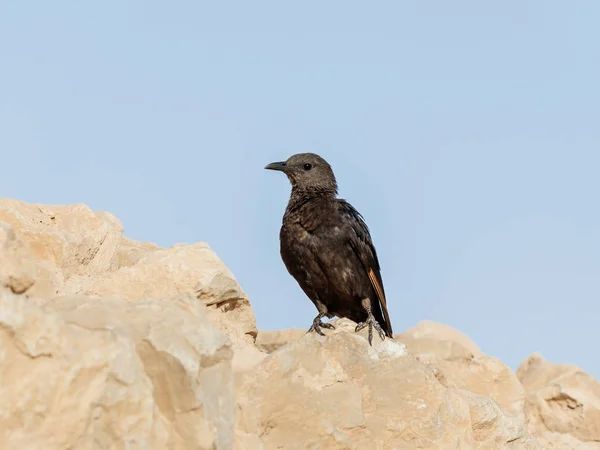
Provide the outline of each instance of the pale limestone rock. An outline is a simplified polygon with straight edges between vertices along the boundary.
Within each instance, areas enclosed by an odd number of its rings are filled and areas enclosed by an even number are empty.
[[[408,354],[404,345],[395,340],[374,338],[373,347],[369,346],[364,333],[354,333],[355,324],[347,319],[334,320],[335,330],[325,330],[325,337],[312,333],[281,347],[244,375],[238,386],[238,424],[236,432],[236,449],[241,450],[276,448],[296,449],[313,448],[342,449],[534,449],[535,444],[525,430],[523,422],[503,410],[493,401],[456,388],[448,388],[438,381],[433,371]]]
[[[90,279],[89,283],[81,286],[80,292],[90,295],[107,296],[116,295],[130,301],[136,301],[142,298],[156,298],[167,299],[186,294],[194,294],[199,285],[204,286],[208,293],[207,297],[218,297],[223,295],[222,288],[227,289],[231,297],[242,298],[244,294],[231,273],[224,265],[206,243],[197,243],[191,245],[177,244],[168,249],[161,249],[147,252],[133,265],[123,267]]]
[[[234,359],[234,370],[247,369],[264,357],[254,345],[256,334],[256,321],[248,299],[231,272],[205,242],[190,245],[178,244],[168,249],[154,249],[150,247],[147,252],[139,254],[139,247],[130,246],[139,258],[134,264],[92,279],[86,285],[78,284],[82,288],[76,292],[94,296],[116,296],[131,301],[137,301],[141,298],[155,298],[167,301],[180,295],[193,294],[208,308],[209,317],[232,341],[235,354]]]
[[[253,345],[257,332],[255,318],[248,299],[231,272],[205,242],[191,245],[177,244],[167,250],[146,242],[137,242],[122,236],[122,224],[113,216],[104,212],[94,212],[84,205],[56,206],[30,204],[9,199],[0,199],[0,220],[9,224],[0,231],[0,248],[5,247],[10,262],[0,266],[0,281],[18,291],[25,290],[42,303],[52,296],[83,294],[102,297],[111,296],[133,301],[143,298],[153,298],[167,301],[180,295],[194,294],[208,307],[210,319],[231,338],[235,352],[234,365],[235,370],[244,370],[259,362],[265,356]]]
[[[485,396],[475,394],[466,390],[460,390],[461,395],[467,400],[470,410],[471,427],[476,444],[476,448],[481,450],[494,449],[541,449],[538,444],[534,436],[528,433],[525,423],[519,415],[515,415],[501,408],[497,402],[490,398]]]
[[[139,242],[123,236],[118,250],[118,264],[119,268],[124,267],[129,267],[134,265],[141,259],[149,253],[161,249],[160,247],[153,243],[147,242]]]
[[[35,268],[28,248],[17,238],[13,228],[7,223],[0,222],[0,284],[15,293],[20,294],[25,292],[35,283]]]
[[[295,329],[271,330],[258,330],[258,333],[255,344],[261,350],[268,353],[275,351],[283,346],[300,339],[307,333],[307,329],[293,328]]]
[[[62,283],[62,275],[48,263],[35,260],[28,244],[20,239],[12,226],[4,222],[0,222],[0,286],[6,287],[15,293],[19,294],[27,292],[32,295],[47,296],[55,294]]]
[[[449,326],[436,322],[424,320],[420,322],[417,326],[406,330],[403,333],[394,335],[402,337],[410,336],[412,339],[425,342],[428,340],[441,341],[447,342],[448,352],[452,353],[452,347],[453,343],[459,344],[470,353],[477,355],[481,353],[477,345],[463,333]],[[442,345],[438,344],[438,352]]]
[[[170,302],[147,300],[131,303],[115,299],[91,300],[83,296],[58,298],[40,307],[25,296],[18,296],[2,288],[0,292],[0,440],[4,448],[59,450],[67,448],[231,449],[235,413],[232,386],[231,355],[229,340],[209,322],[205,308],[192,297],[183,297]]]
[[[524,429],[521,387],[510,370],[493,358],[486,357],[467,337],[449,327],[427,322],[383,342],[375,333],[372,348],[366,341],[367,329],[354,333],[355,323],[346,319],[334,320],[335,330],[325,330],[326,338],[302,329],[258,333],[249,300],[229,270],[207,244],[177,245],[167,249],[122,237],[122,226],[111,214],[94,212],[85,206],[44,206],[2,199],[0,207],[0,251],[0,284],[12,289],[0,291],[0,442],[8,448],[174,448],[232,448],[235,422],[235,449],[303,448],[412,449],[534,449],[536,444]]]
[[[57,206],[51,205],[36,205],[9,199],[0,199],[0,220],[11,225],[23,241],[27,242],[34,257],[38,260],[50,263],[60,270],[66,282],[72,275],[91,276],[114,270],[118,267],[117,248],[120,243],[123,229],[121,223],[109,213],[93,211],[84,205]]]
[[[445,348],[444,353],[450,355],[458,351],[462,351],[465,355],[474,354],[482,354],[477,346],[464,334],[448,326],[434,322],[428,321],[422,321],[415,327],[394,335],[395,339],[404,339],[409,338],[413,341],[417,341],[424,344],[429,340],[437,342],[436,352],[439,352],[443,345]],[[259,330],[256,342],[256,346],[269,353],[274,351],[286,344],[301,339],[308,329],[294,328],[295,329],[271,330]],[[332,324],[335,324],[337,319],[333,319]],[[460,347],[455,346],[456,342]]]
[[[446,384],[470,391],[474,393],[492,398],[504,409],[524,419],[523,411],[524,403],[524,390],[515,373],[499,359],[483,355],[474,343],[463,334],[445,325],[429,322],[422,322],[416,327],[394,336],[397,340],[407,345],[409,353],[417,358],[423,363],[438,371]]]
[[[600,450],[600,382],[574,365],[548,363],[539,353],[535,353],[522,363],[517,373],[526,391],[526,401],[525,410],[529,431],[536,435],[542,449],[577,450]]]

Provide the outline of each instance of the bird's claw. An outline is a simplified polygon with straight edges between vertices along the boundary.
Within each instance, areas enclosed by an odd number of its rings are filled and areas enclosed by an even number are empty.
[[[314,332],[312,331],[317,332],[317,333],[322,336],[326,336],[325,335],[321,330],[321,328],[331,329],[335,329],[335,327],[330,323],[325,323],[321,322],[321,316],[317,316],[313,321],[312,325],[307,332],[307,333]]]
[[[382,341],[385,339],[385,334],[383,330],[379,324],[371,314],[366,321],[358,324],[355,329],[355,332],[357,332],[368,326],[369,327],[368,332],[368,340],[370,345],[372,346],[373,328],[377,331]]]

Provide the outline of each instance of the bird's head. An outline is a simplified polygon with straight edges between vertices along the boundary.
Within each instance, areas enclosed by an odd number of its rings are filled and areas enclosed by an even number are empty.
[[[291,183],[293,192],[321,193],[334,195],[337,194],[337,185],[335,177],[330,165],[321,157],[313,153],[300,153],[292,156],[285,161],[268,164],[265,169],[281,171],[286,174]]]

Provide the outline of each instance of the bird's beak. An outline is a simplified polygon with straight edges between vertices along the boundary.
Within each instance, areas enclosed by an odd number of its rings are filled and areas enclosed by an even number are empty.
[[[265,169],[281,171],[285,172],[287,165],[286,167],[286,162],[273,162],[264,167],[266,168]]]

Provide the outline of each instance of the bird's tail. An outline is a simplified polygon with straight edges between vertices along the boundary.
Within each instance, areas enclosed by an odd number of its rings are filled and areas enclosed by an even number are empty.
[[[383,327],[385,332],[388,337],[393,337],[393,334],[391,322],[388,311],[386,299],[384,290],[382,285],[378,279],[373,269],[370,269],[368,273],[369,278],[378,298],[380,306],[384,321]]]

